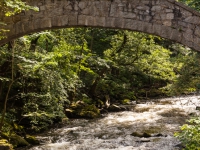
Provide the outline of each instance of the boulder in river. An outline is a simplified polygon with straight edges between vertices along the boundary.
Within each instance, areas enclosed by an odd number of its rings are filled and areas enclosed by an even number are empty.
[[[113,112],[117,112],[122,111],[122,108],[121,107],[114,104],[112,104],[108,109],[108,111]]]
[[[18,135],[11,135],[10,139],[10,143],[15,147],[13,148],[26,146],[30,145],[24,138]]]
[[[137,140],[136,142],[141,142],[139,143],[144,142],[151,142],[151,140],[147,139],[139,139],[141,140]]]
[[[136,105],[138,103],[136,101],[132,101],[128,99],[124,99],[123,101],[122,99],[122,105]]]
[[[196,106],[196,110],[199,110],[200,112],[200,106]]]
[[[34,145],[36,145],[40,144],[38,138],[37,140],[34,136],[26,135],[25,141],[26,140],[29,144]]]
[[[3,139],[1,139],[0,142],[0,150],[13,150],[13,148],[11,144],[9,144],[7,140]]]
[[[131,135],[133,136],[143,138],[141,137],[147,138],[152,137],[151,134],[145,132],[143,133],[133,132]]]
[[[90,105],[86,104],[83,102],[77,101],[79,102],[73,103],[72,103],[70,107],[67,109],[65,109],[65,113],[67,117],[72,118],[95,118],[100,117],[100,112],[98,108],[94,105]]]
[[[128,111],[132,110],[135,106],[136,105],[118,105],[112,104],[108,109],[109,112],[117,112],[124,111]]]

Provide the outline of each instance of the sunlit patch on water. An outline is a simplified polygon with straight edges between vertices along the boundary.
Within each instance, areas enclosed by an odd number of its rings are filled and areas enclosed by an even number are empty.
[[[114,113],[110,113],[105,117],[100,119],[90,120],[78,119],[80,120],[74,120],[63,128],[55,129],[44,135],[37,138],[43,140],[43,145],[38,146],[30,148],[30,150],[178,150],[179,148],[177,145],[180,143],[173,135],[175,131],[178,131],[180,126],[185,123],[185,120],[188,119],[189,114],[193,113],[194,114],[199,112],[195,110],[196,106],[200,106],[199,97],[195,96],[188,96],[190,97],[170,98],[166,99],[154,100],[145,104],[139,104],[131,111],[127,111]]]

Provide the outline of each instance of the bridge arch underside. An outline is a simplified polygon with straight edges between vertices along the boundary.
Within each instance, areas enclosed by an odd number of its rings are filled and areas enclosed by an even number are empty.
[[[9,41],[28,34],[41,31],[48,29],[53,29],[73,27],[98,27],[103,28],[124,29],[133,31],[137,31],[159,36],[182,44],[191,48],[197,51],[200,51],[200,14],[184,5],[173,0],[110,0],[95,0],[91,1],[87,0],[67,0],[63,1],[57,0],[29,0],[28,4],[40,7],[39,8],[39,12],[31,11],[26,11],[11,17],[1,17],[1,20],[8,24],[5,26],[0,26],[0,30],[2,28],[10,30],[7,34],[7,38],[0,40],[0,45],[7,43]]]

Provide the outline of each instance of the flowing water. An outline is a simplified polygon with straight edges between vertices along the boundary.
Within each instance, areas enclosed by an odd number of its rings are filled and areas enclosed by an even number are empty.
[[[106,114],[105,116],[99,119],[90,120],[82,119],[75,119],[70,121],[65,127],[52,130],[44,134],[37,137],[43,143],[39,146],[30,148],[30,150],[177,150],[181,149],[180,146],[180,141],[173,136],[174,132],[179,131],[179,126],[185,123],[185,121],[189,116],[194,115],[198,115],[198,111],[195,110],[196,106],[200,106],[200,101],[198,96],[189,96],[187,97],[173,98],[154,100],[148,101],[147,103],[139,104],[132,107],[132,111],[126,111]]]

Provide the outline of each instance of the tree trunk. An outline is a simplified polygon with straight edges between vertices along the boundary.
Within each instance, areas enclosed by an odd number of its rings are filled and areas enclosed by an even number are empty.
[[[31,47],[30,45],[30,50],[35,52],[37,42],[40,37],[39,35],[37,38],[36,36],[36,38],[31,40],[31,45],[30,43]]]
[[[0,102],[2,99],[1,100],[2,95],[3,83],[4,82],[0,81]]]
[[[94,41],[93,43],[94,39],[94,34],[93,30],[91,30],[92,34],[92,38],[90,44],[90,49],[92,53],[93,51],[93,45]]]
[[[12,48],[12,52],[11,65],[11,80],[9,84],[5,99],[3,108],[2,115],[0,122],[0,134],[4,123],[4,120],[6,112],[7,107],[7,103],[9,96],[10,91],[12,86],[14,82],[14,47],[12,44],[11,50]]]
[[[93,98],[91,99],[95,99],[96,91],[98,83],[103,77],[104,73],[108,70],[106,69],[108,68],[104,67],[99,74],[99,76],[95,78],[95,80],[93,82],[89,91],[89,95]]]

